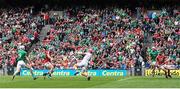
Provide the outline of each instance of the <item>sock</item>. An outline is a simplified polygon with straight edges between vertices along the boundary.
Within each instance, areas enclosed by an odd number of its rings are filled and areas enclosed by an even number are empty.
[[[33,78],[37,78],[36,77],[33,73],[32,76]]]
[[[168,70],[168,75],[170,75],[170,70]]]
[[[18,72],[19,71],[14,71],[16,72],[12,75],[15,76],[16,76]]]
[[[30,68],[30,72],[33,78],[37,78],[36,77],[33,72],[34,69],[32,68]]]
[[[54,71],[52,70],[48,72],[48,78],[51,78],[51,76]]]

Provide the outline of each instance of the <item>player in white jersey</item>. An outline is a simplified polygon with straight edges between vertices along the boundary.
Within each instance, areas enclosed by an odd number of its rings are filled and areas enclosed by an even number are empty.
[[[80,73],[78,70],[78,67],[82,68],[81,71],[81,75],[85,77],[89,80],[91,79],[90,75],[89,77],[87,71],[88,63],[90,60],[91,59],[93,50],[91,49],[89,49],[89,51],[85,53],[77,53],[80,54],[85,55],[82,61],[81,62],[74,65],[74,70],[75,68],[76,72],[74,75],[76,75]]]

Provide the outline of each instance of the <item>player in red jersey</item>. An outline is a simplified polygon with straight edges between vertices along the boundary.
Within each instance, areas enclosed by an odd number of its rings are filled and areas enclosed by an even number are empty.
[[[166,57],[162,51],[161,54],[160,52],[156,58],[156,64],[159,69],[161,65],[163,65],[166,59]]]
[[[51,78],[51,76],[54,71],[53,72],[54,67],[52,63],[50,62],[54,59],[50,56],[50,51],[49,51],[45,48],[43,48],[43,53],[44,51],[45,56],[44,60],[42,62],[45,67],[49,70],[48,72],[43,74],[45,80],[46,75],[47,76],[49,77],[47,78]]]
[[[171,78],[170,72],[169,68],[166,67],[166,62],[168,61],[166,55],[165,57],[164,53],[161,52],[156,58],[156,64],[160,72],[161,68],[165,73],[165,77],[167,78],[170,77]]]

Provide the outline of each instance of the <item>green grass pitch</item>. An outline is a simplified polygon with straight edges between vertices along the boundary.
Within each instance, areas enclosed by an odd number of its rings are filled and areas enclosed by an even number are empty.
[[[48,79],[44,80],[43,77],[40,77],[36,80],[34,80],[29,76],[22,77],[18,76],[13,81],[11,80],[12,76],[0,76],[0,88],[46,88],[44,87],[49,88],[180,88],[180,77],[175,77],[171,79],[165,79],[163,75],[163,77],[158,76],[156,77],[92,77],[92,79],[91,81],[87,81],[86,78],[80,76],[68,77],[52,77],[52,79]]]

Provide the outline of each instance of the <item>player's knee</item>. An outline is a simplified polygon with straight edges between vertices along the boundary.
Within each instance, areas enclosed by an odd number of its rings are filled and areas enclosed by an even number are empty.
[[[54,69],[54,67],[55,66],[51,65],[51,69]]]
[[[19,73],[20,71],[20,69],[17,69],[16,72]]]
[[[77,64],[76,64],[72,67],[77,68]]]
[[[86,72],[82,72],[81,75],[83,76],[87,76],[88,73]]]
[[[86,72],[81,72],[81,75],[84,75],[85,73]]]
[[[16,71],[20,71],[21,67],[17,67]]]
[[[53,69],[55,67],[51,64],[50,63],[50,68]]]
[[[74,64],[74,67],[78,66],[76,65],[78,64]]]

